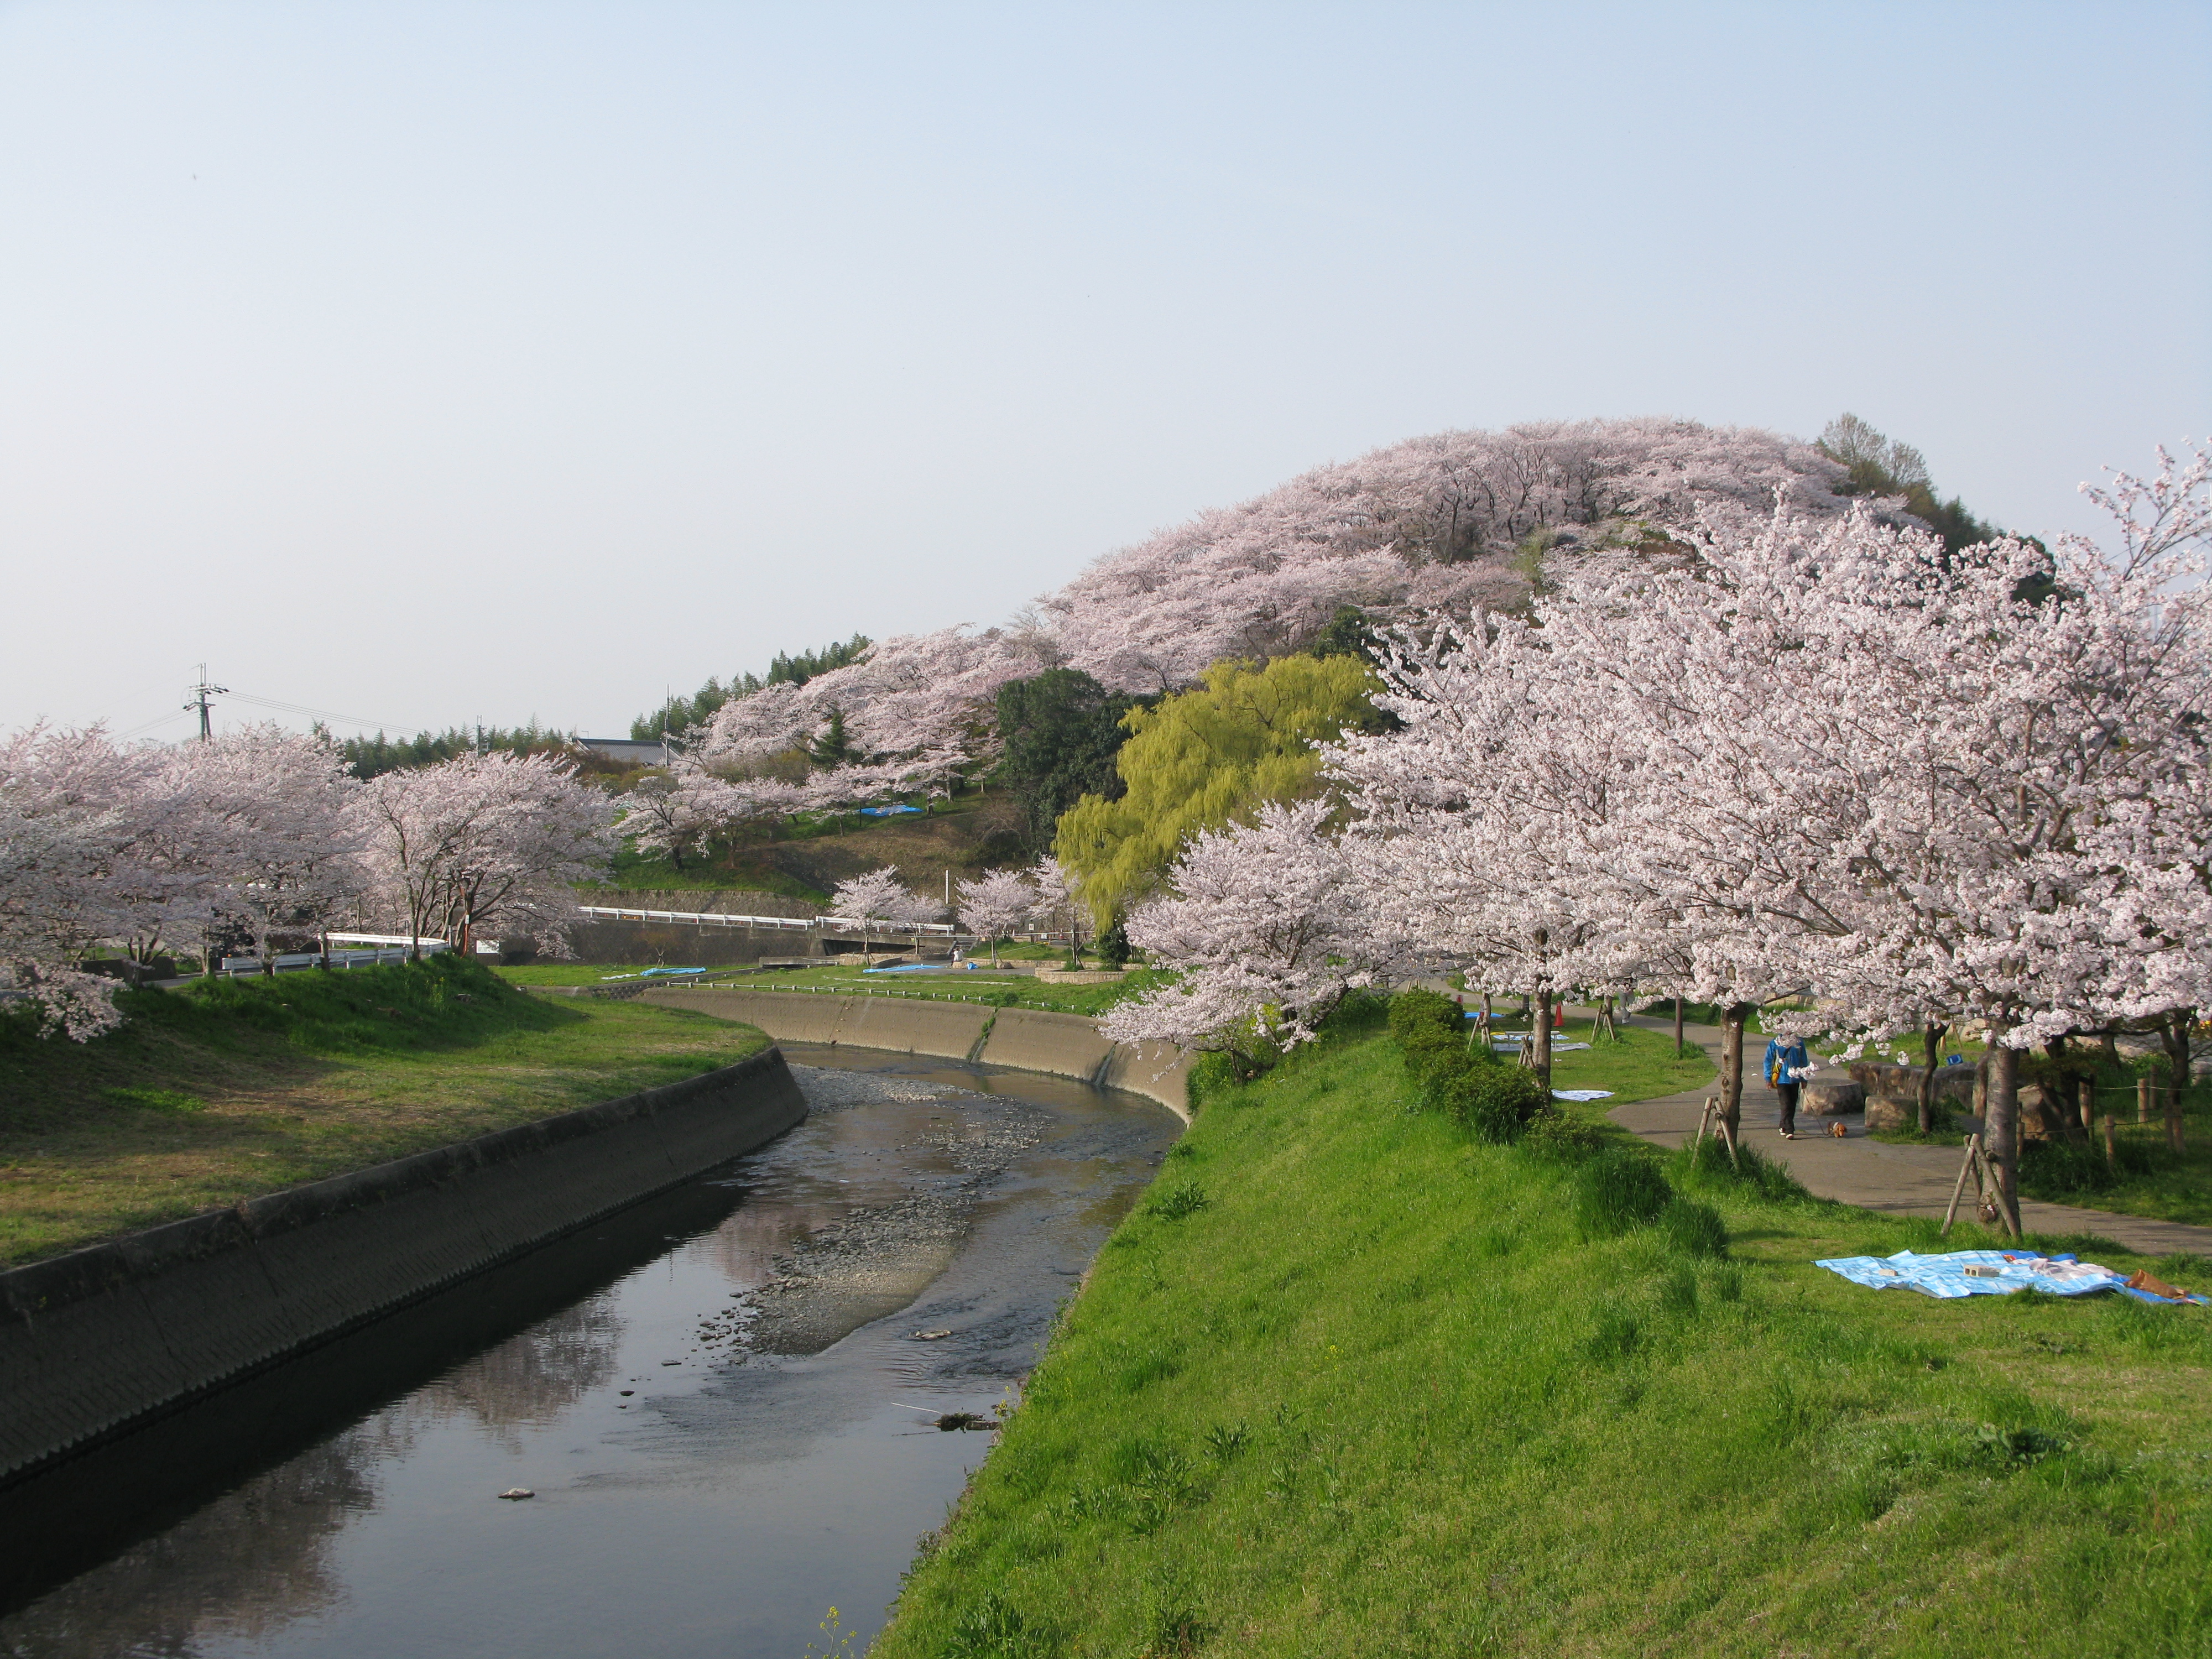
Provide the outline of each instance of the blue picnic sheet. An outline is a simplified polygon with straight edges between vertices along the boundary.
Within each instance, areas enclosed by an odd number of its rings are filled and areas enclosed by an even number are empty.
[[[2083,1263],[2069,1254],[2045,1258],[2027,1251],[1978,1250],[1923,1256],[1907,1249],[1887,1258],[1864,1256],[1819,1261],[1816,1264],[1855,1283],[1875,1288],[1906,1287],[1941,1299],[2014,1293],[2030,1285],[2054,1296],[2079,1296],[2112,1289],[2126,1289],[2124,1277],[2094,1264]],[[1970,1266],[1997,1267],[1996,1277],[1970,1276],[1962,1270]]]
[[[2049,1294],[2074,1297],[2110,1289],[2148,1304],[2212,1306],[2212,1298],[2183,1290],[2172,1297],[2135,1285],[2108,1268],[2081,1261],[2071,1253],[2045,1257],[2024,1249],[1992,1251],[1966,1251],[1923,1257],[1907,1250],[1888,1258],[1857,1257],[1821,1261],[1815,1263],[1855,1282],[1878,1289],[1903,1285],[1939,1298],[2008,1294],[2031,1285]],[[1962,1269],[1970,1265],[1997,1267],[1996,1277],[1967,1276]]]

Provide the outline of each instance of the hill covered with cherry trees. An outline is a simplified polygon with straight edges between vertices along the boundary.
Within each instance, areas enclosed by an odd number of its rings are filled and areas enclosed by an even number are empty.
[[[1763,430],[1662,419],[1542,423],[1419,437],[1308,472],[1244,504],[1211,510],[1102,557],[1066,586],[1036,599],[1018,626],[896,636],[874,643],[855,661],[797,682],[774,683],[723,703],[695,741],[692,764],[725,780],[715,817],[832,806],[897,790],[943,794],[995,752],[994,702],[1000,686],[1060,665],[1081,670],[1113,691],[1144,696],[1185,689],[1222,659],[1266,659],[1302,648],[1348,605],[1382,621],[1433,610],[1516,609],[1551,564],[1660,548],[1708,521],[1737,521],[1784,507],[1816,518],[1839,514],[1866,487],[1866,473],[1820,446]],[[806,777],[729,781],[797,750],[834,761]],[[1882,503],[1892,517],[1903,514],[1903,491]]]

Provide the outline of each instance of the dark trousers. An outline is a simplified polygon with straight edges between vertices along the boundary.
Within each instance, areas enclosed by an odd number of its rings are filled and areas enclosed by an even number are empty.
[[[1777,1085],[1777,1093],[1780,1109],[1780,1130],[1785,1133],[1794,1133],[1796,1114],[1799,1102],[1800,1085],[1794,1083]]]

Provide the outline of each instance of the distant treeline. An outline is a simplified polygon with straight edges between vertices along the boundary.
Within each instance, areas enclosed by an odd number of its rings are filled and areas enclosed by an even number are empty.
[[[1849,486],[1838,488],[1837,494],[1902,497],[1905,510],[1926,523],[1942,538],[1948,552],[1994,539],[2002,532],[1972,514],[1957,496],[1945,501],[1938,495],[1923,454],[1915,447],[1888,438],[1855,414],[1846,413],[1829,423],[1818,443],[1822,452],[1849,469]]]
[[[792,655],[779,653],[764,677],[744,672],[726,684],[712,678],[690,698],[673,698],[665,708],[637,717],[631,724],[630,737],[637,740],[651,740],[669,732],[679,736],[696,726],[703,726],[728,701],[781,683],[802,685],[815,677],[854,662],[872,643],[867,635],[856,633],[850,640]]]
[[[575,735],[542,726],[532,718],[527,725],[510,729],[493,727],[450,727],[441,733],[421,732],[412,738],[388,738],[380,729],[373,738],[351,738],[338,741],[338,750],[357,776],[365,781],[384,773],[433,765],[474,750],[502,750],[523,756],[547,751],[568,752],[574,747]]]

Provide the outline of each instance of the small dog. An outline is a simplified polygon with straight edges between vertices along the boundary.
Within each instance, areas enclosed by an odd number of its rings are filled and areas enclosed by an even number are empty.
[[[1827,1133],[1831,1137],[1838,1139],[1846,1138],[1847,1134],[1846,1126],[1838,1121],[1831,1124]]]

